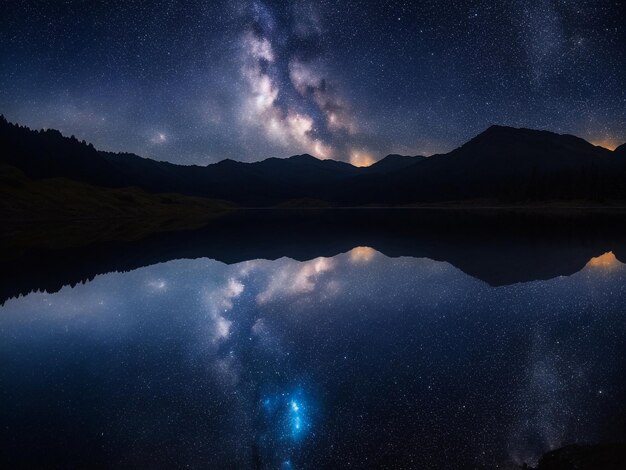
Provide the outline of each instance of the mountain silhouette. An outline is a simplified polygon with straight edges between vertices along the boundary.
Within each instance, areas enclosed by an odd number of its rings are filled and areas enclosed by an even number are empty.
[[[616,470],[626,468],[626,443],[620,442],[611,442],[591,445],[587,444],[572,444],[545,453],[541,458],[535,470]],[[528,467],[520,467],[520,470],[524,468],[533,469]]]
[[[341,195],[344,203],[356,203],[379,202],[397,204],[420,201],[425,202],[456,201],[480,199],[513,203],[556,200],[574,200],[601,201],[609,199],[623,199],[626,195],[621,181],[626,172],[626,163],[610,151],[593,145],[580,138],[543,131],[496,126],[492,126],[462,146],[447,154],[434,155],[419,163],[392,174],[358,185]]]
[[[198,226],[198,222],[206,219],[220,212],[232,209],[232,204],[215,201],[205,198],[192,197],[176,193],[151,193],[135,187],[108,188],[85,183],[66,178],[44,178],[36,179],[27,177],[18,168],[0,163],[0,214],[5,221],[24,221],[44,223],[56,220],[131,218],[137,220],[150,221],[147,225],[153,227],[158,218],[168,227]]]
[[[407,168],[421,161],[425,161],[427,157],[421,156],[407,156],[395,154],[390,154],[368,167],[365,167],[363,173],[372,174],[376,174],[389,173]]]
[[[105,187],[135,186],[149,192],[182,194],[230,201],[243,206],[272,206],[295,200],[306,199],[321,201],[337,206],[430,204],[434,203],[467,202],[518,204],[563,201],[599,203],[626,199],[626,159],[620,157],[624,150],[622,146],[613,152],[574,136],[527,129],[493,126],[453,151],[429,157],[408,157],[392,154],[369,167],[361,168],[336,160],[321,160],[306,154],[283,159],[273,158],[251,163],[228,160],[204,166],[188,166],[153,160],[128,153],[99,152],[92,145],[52,130],[35,131],[9,123],[3,116],[0,120],[0,162],[17,167],[31,178],[63,177]]]
[[[625,156],[626,158],[626,143],[617,147],[614,151],[614,153],[620,156]]]

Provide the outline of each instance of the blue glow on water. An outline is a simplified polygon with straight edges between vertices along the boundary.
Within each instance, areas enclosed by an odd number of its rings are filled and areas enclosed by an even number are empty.
[[[295,399],[290,402],[288,418],[292,436],[295,439],[297,439],[307,430],[305,429],[307,422],[305,419],[305,413],[303,407]]]
[[[276,439],[282,441],[288,441],[294,443],[299,442],[309,434],[312,426],[310,412],[310,398],[306,396],[301,390],[298,389],[288,393],[279,393],[269,396],[263,397],[260,402],[263,413],[268,422]]]

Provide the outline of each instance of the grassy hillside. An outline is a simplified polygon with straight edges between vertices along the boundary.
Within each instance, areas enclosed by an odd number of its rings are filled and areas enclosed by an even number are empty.
[[[137,188],[102,188],[62,178],[54,178],[35,180],[28,178],[17,168],[6,165],[0,165],[0,218],[5,219],[46,219],[51,220],[85,218],[124,217],[150,217],[171,218],[204,217],[212,213],[229,209],[229,204],[206,199],[174,194],[152,194]]]
[[[194,228],[204,225],[208,220],[226,212],[233,206],[228,203],[176,194],[152,194],[137,188],[103,188],[62,178],[32,179],[14,167],[0,164],[0,223],[3,227],[1,237],[11,249],[31,247],[54,248],[83,245],[100,241],[140,239],[154,232]]]

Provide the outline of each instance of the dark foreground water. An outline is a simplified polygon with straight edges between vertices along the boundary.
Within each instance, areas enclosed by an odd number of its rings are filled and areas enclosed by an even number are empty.
[[[604,442],[624,439],[626,418],[626,268],[611,251],[564,275],[509,284],[469,275],[450,262],[410,256],[389,257],[372,248],[360,246],[340,254],[299,261],[284,257],[273,260],[255,259],[228,264],[207,258],[172,260],[121,273],[98,274],[92,281],[52,293],[34,293],[7,300],[0,309],[0,457],[6,468],[46,466],[152,468],[189,466],[193,468],[447,468],[505,468],[510,464],[535,463],[544,452],[574,442]],[[474,271],[488,273],[510,261],[485,250],[473,254]],[[488,270],[480,271],[481,254]]]

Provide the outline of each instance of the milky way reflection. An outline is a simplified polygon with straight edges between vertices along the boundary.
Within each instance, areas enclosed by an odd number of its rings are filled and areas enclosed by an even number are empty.
[[[571,276],[494,288],[445,263],[426,259],[388,258],[364,246],[342,255],[299,262],[284,258],[274,261],[258,260],[229,265],[206,259],[174,261],[132,271],[98,276],[92,282],[52,294],[38,293],[7,301],[0,311],[1,458],[13,463],[34,465],[52,461],[64,466],[109,466],[184,465],[220,468],[294,468],[399,466],[406,468],[491,468],[508,463],[535,462],[544,451],[573,442],[623,439],[626,387],[623,376],[626,326],[626,267],[608,254]]]

